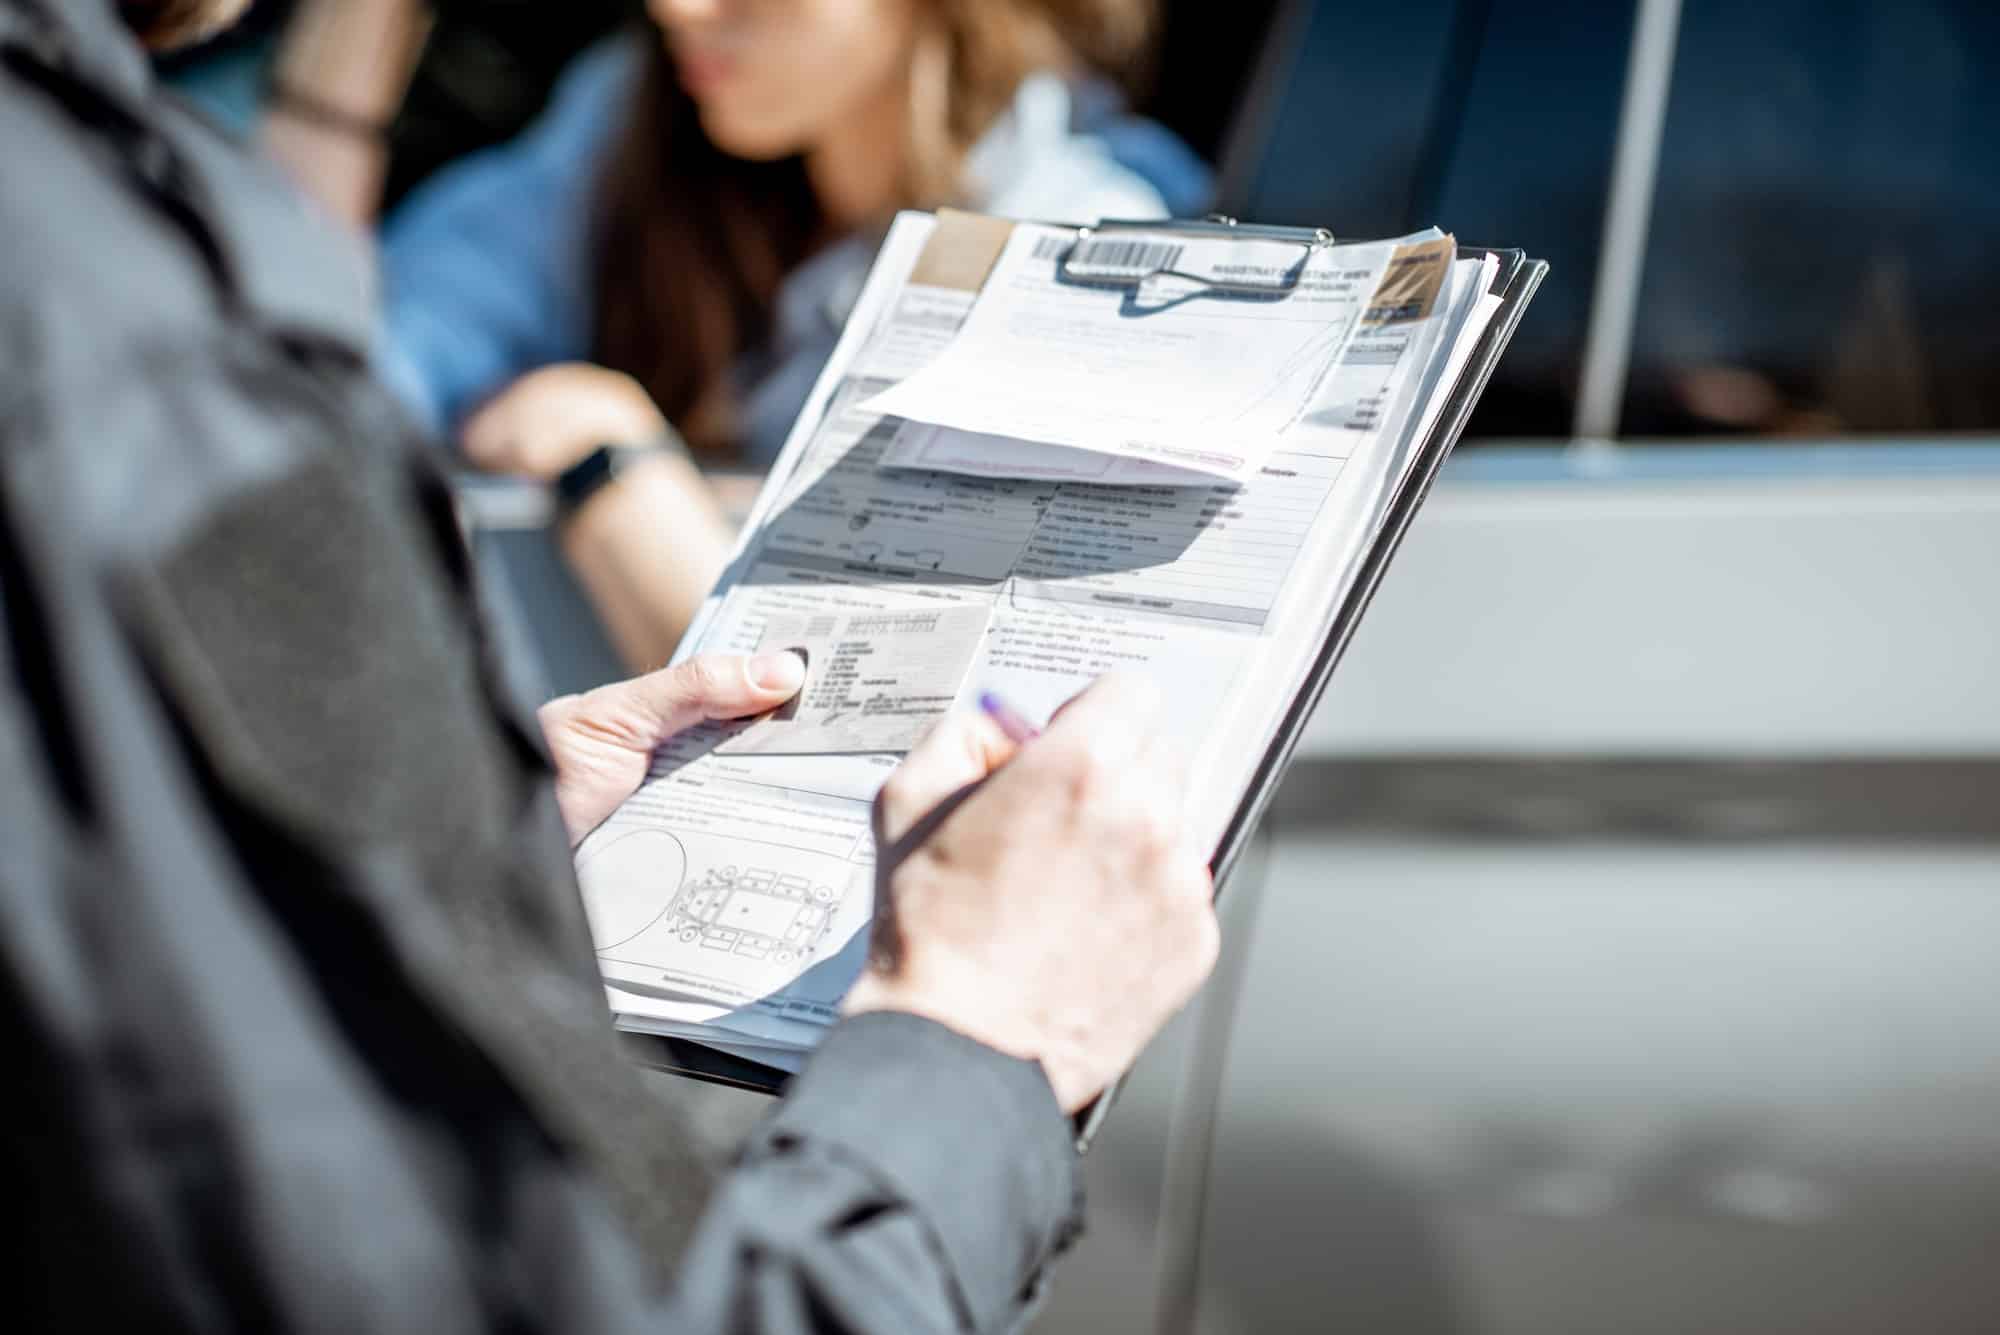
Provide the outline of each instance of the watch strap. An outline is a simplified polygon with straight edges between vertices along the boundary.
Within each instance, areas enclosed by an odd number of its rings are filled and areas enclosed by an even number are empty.
[[[599,445],[555,477],[552,486],[559,518],[567,518],[635,463],[655,455],[686,452],[676,441],[657,440],[643,444],[607,443]]]

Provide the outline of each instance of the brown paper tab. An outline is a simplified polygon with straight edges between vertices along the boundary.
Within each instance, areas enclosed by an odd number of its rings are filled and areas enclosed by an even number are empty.
[[[1455,253],[1455,238],[1447,236],[1434,240],[1397,247],[1384,271],[1383,276],[1364,313],[1362,323],[1368,325],[1383,325],[1415,321],[1428,317],[1447,276]]]
[[[910,283],[977,293],[1010,237],[1013,225],[1011,220],[952,209],[940,209],[933,229],[910,274]]]

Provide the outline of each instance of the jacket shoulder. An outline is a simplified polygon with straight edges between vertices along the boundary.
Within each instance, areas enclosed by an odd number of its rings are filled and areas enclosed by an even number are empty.
[[[12,372],[64,352],[62,333],[88,321],[99,346],[91,359],[107,362],[107,343],[155,322],[162,312],[189,314],[210,306],[209,287],[189,245],[137,202],[139,197],[106,157],[94,152],[86,134],[45,93],[0,70],[0,158],[6,162],[9,185],[0,196],[0,341]]]

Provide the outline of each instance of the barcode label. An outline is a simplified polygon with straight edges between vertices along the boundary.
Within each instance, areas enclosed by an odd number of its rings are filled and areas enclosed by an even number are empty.
[[[1071,271],[1145,275],[1174,268],[1187,247],[1182,244],[1107,238],[1092,238],[1078,243],[1070,255],[1067,266]]]
[[[1069,270],[1099,273],[1146,275],[1176,266],[1185,250],[1184,244],[1096,237],[1075,243],[1064,237],[1044,235],[1036,238],[1032,253],[1036,260],[1056,259],[1066,255]]]

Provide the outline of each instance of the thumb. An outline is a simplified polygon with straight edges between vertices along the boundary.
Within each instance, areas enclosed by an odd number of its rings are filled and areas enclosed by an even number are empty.
[[[604,689],[623,693],[622,710],[636,731],[647,734],[642,743],[648,747],[700,722],[744,717],[773,710],[792,698],[804,684],[807,669],[802,657],[790,651],[756,655],[698,655],[679,664]]]

